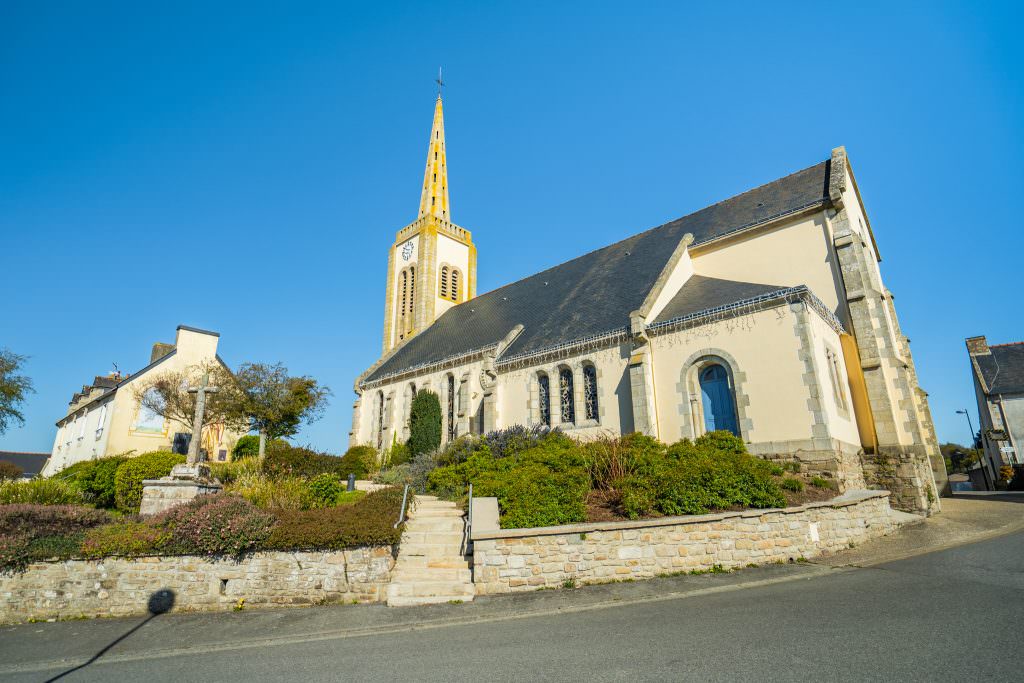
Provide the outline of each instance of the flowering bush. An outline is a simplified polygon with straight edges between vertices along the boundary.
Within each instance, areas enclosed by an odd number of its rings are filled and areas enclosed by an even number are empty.
[[[219,494],[201,496],[155,517],[149,522],[152,527],[161,527],[169,532],[166,550],[178,554],[238,555],[257,546],[268,537],[276,522],[275,515],[258,509],[247,501],[237,496]]]
[[[83,536],[86,530],[110,520],[110,515],[104,511],[80,506],[64,505],[16,504],[0,506],[0,571],[23,571],[29,562],[56,557],[68,557],[77,554]]]

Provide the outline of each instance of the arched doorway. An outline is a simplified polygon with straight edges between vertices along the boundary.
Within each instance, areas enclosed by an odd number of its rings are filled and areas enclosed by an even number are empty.
[[[729,431],[738,436],[739,434],[733,397],[728,374],[725,368],[719,364],[714,364],[701,369],[699,377],[701,392],[705,431],[709,432],[719,430]]]

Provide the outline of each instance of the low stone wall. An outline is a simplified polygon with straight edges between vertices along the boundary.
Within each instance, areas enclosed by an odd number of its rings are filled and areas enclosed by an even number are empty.
[[[146,613],[150,596],[160,589],[171,589],[175,594],[175,611],[212,611],[233,609],[242,599],[246,608],[260,606],[304,605],[328,602],[378,602],[386,600],[387,588],[394,565],[394,549],[389,546],[325,552],[258,552],[237,560],[189,556],[169,557],[116,558],[43,562],[30,565],[27,571],[16,575],[0,575],[0,623],[12,623],[34,619],[68,618],[86,616],[122,616]]]
[[[899,525],[889,505],[888,491],[850,491],[835,500],[784,509],[759,510],[622,522],[594,523],[532,529],[480,529],[474,512],[473,544],[474,576],[478,594],[508,593],[563,585],[568,579],[583,584],[628,579],[648,578],[665,573],[710,569],[715,565],[730,568],[815,557],[824,553],[844,549],[890,532]]]

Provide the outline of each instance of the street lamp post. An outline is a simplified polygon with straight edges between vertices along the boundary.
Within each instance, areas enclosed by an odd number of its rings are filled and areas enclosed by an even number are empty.
[[[981,453],[979,456],[979,463],[981,467],[984,482],[987,489],[994,490],[994,486],[989,489],[990,485],[989,478],[986,471],[986,456],[984,446],[982,443]],[[965,408],[960,410],[956,410],[956,413],[965,415],[968,422],[971,438],[971,442],[977,446],[976,439],[976,433],[973,429],[973,426],[968,412]]]

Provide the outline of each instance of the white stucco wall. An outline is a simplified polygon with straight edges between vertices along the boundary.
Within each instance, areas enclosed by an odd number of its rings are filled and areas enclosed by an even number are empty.
[[[819,316],[814,314],[809,316],[811,324],[813,345],[818,376],[821,387],[821,406],[825,412],[831,436],[852,445],[859,446],[860,440],[845,361],[838,333]],[[836,355],[839,386],[845,405],[837,398],[830,374],[827,349]]]

